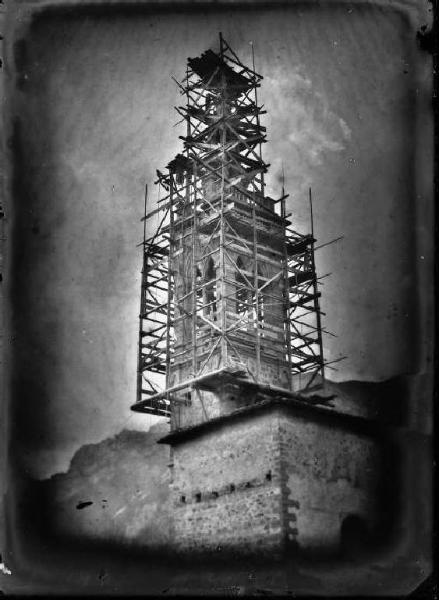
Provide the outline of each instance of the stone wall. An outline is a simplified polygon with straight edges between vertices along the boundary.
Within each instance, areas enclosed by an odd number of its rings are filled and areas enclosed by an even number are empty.
[[[189,393],[183,390],[176,393],[173,399],[178,398],[178,402],[174,402],[174,412],[172,422],[172,428],[183,428],[199,424],[223,415],[229,414],[237,410],[255,403],[254,388],[248,388],[244,385],[240,386],[231,382],[222,384],[219,380],[214,391],[192,389]],[[287,377],[285,365],[282,361],[261,362],[260,379],[262,383],[287,387]],[[254,359],[248,358],[248,363],[255,367],[256,363]]]
[[[173,444],[172,490],[176,546],[180,549],[195,550],[236,550],[244,553],[257,551],[282,552],[288,544],[302,549],[335,552],[340,548],[342,524],[347,517],[361,519],[372,531],[376,524],[380,452],[379,443],[372,437],[354,429],[338,415],[322,415],[311,409],[304,414],[289,406],[274,403],[262,410],[251,410],[238,417],[232,417]]]
[[[175,541],[178,547],[194,550],[234,550],[256,551],[262,548],[279,548],[282,534],[281,511],[280,458],[279,453],[278,420],[275,414],[257,414],[251,419],[227,421],[223,425],[196,438],[175,445],[173,453],[173,485]]]
[[[258,373],[260,383],[289,389],[288,374],[288,366],[285,360],[266,355],[264,351],[264,339],[261,343],[262,348],[260,368],[258,372],[256,359],[251,356],[246,356],[244,361],[248,367],[250,372],[254,374]]]
[[[282,457],[283,500],[287,539],[296,542],[301,547],[322,551],[338,550],[341,541],[340,534],[343,521],[348,517],[361,519],[372,532],[376,526],[380,464],[380,449],[377,441],[363,433],[351,431],[340,423],[322,420],[316,421],[290,414],[280,419],[280,450]]]

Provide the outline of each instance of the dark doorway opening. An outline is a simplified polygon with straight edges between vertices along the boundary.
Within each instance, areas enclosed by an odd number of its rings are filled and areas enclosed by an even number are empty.
[[[343,557],[348,558],[355,558],[363,556],[366,553],[370,546],[370,533],[369,528],[365,520],[357,515],[353,514],[345,517],[341,525],[340,540],[340,550]]]

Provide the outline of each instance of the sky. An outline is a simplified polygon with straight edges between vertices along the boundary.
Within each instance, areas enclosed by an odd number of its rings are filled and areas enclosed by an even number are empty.
[[[251,65],[251,41],[254,45],[256,68],[264,77],[258,98],[267,111],[261,123],[267,127],[268,142],[263,149],[264,159],[270,164],[267,194],[280,196],[282,167],[294,226],[303,233],[309,229],[308,187],[312,186],[315,230],[319,244],[343,235],[342,240],[316,252],[318,274],[330,273],[321,289],[325,326],[339,337],[325,339],[324,352],[328,361],[346,355],[330,379],[380,381],[404,373],[417,373],[426,368],[430,306],[423,296],[431,269],[430,251],[432,222],[430,204],[431,142],[424,136],[421,151],[418,142],[431,123],[429,109],[430,88],[428,59],[416,46],[414,28],[401,13],[364,4],[310,5],[297,4],[290,8],[177,12],[86,13],[52,14],[34,21],[14,49],[15,63],[11,68],[10,122],[15,124],[11,154],[13,193],[16,197],[11,258],[13,317],[12,375],[14,436],[19,466],[38,478],[67,469],[72,454],[81,444],[96,442],[125,428],[146,430],[156,419],[129,411],[135,396],[140,281],[143,198],[146,183],[150,210],[158,198],[154,175],[180,150],[183,131],[173,107],[184,102],[171,76],[183,79],[187,60],[210,48],[217,50],[219,30],[244,63]]]

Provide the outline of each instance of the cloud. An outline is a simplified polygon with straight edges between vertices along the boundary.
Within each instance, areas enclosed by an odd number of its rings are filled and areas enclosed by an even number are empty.
[[[285,70],[278,69],[265,78],[263,88],[263,101],[267,110],[264,121],[267,127],[267,134],[269,142],[264,150],[264,154],[271,166],[267,182],[271,192],[277,194],[276,187],[280,182],[283,164],[287,176],[294,179],[294,185],[301,187],[311,180],[313,169],[323,164],[328,153],[345,151],[351,137],[351,128],[330,106],[327,98],[316,90],[310,78],[302,74],[299,67],[285,73]]]

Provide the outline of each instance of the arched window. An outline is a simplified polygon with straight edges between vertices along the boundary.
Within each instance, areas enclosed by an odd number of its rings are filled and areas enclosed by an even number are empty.
[[[253,312],[253,316],[254,326],[259,328],[261,332],[261,336],[263,337],[264,317],[264,292],[260,292],[257,296],[255,291],[252,295]],[[258,265],[258,287],[261,287],[263,280],[259,279],[262,277],[262,271],[260,265]]]
[[[207,262],[205,270],[205,281],[206,285],[204,289],[204,307],[205,305],[204,311],[206,315],[211,315],[215,317],[216,313],[216,302],[217,298],[216,287],[216,271],[214,261],[212,257],[210,257]]]
[[[251,312],[251,294],[249,289],[248,291],[248,284],[245,278],[239,269],[244,270],[244,263],[241,257],[237,256],[236,265],[238,269],[235,276],[236,286],[236,313],[240,316],[247,314],[250,316]]]
[[[202,308],[203,302],[203,297],[202,282],[203,284],[201,271],[198,266],[197,268],[196,266],[196,278],[195,282],[196,294],[196,300],[197,312]]]
[[[257,324],[260,329],[263,329],[264,317],[264,294],[259,292],[256,303],[256,293],[250,289],[248,281],[253,282],[253,266],[246,268],[244,261],[239,255],[235,263],[238,268],[235,275],[236,287],[236,314],[242,318],[245,314],[249,320],[247,321],[249,329],[255,329]],[[258,275],[261,276],[261,272],[260,265],[258,265]],[[241,271],[245,271],[246,279]],[[260,279],[258,284],[261,285]]]

